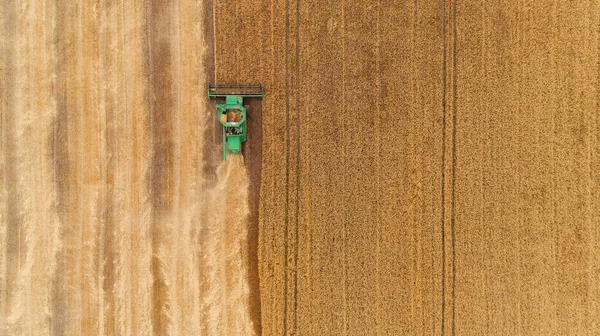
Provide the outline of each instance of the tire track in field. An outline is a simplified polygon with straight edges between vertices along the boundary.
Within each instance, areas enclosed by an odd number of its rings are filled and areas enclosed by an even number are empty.
[[[440,327],[443,335],[455,335],[455,278],[456,274],[455,263],[455,203],[456,129],[457,112],[456,99],[456,0],[449,3],[444,3],[442,10],[443,14],[443,71],[442,77],[443,98],[442,155],[442,195],[441,240],[442,249],[441,256],[441,306]]]
[[[289,36],[290,32],[289,11],[289,0],[285,0],[285,5],[285,65],[285,122],[286,126],[285,145],[286,152],[285,153],[285,210],[284,245],[284,266],[283,289],[282,295],[284,296],[283,301],[283,334],[288,335],[288,295],[289,261],[288,257],[289,253],[289,241],[288,243],[290,221],[289,214],[289,203],[290,198],[289,193],[290,148],[289,150],[290,138],[290,111],[289,69]]]
[[[300,0],[296,0],[295,16],[296,14],[295,23],[296,30],[295,35],[296,39],[295,48],[295,62],[296,70],[295,85],[296,111],[297,115],[296,120],[296,173],[295,190],[296,194],[295,203],[296,208],[295,215],[295,233],[294,270],[294,308],[293,312],[294,322],[294,334],[297,334],[299,329],[298,324],[298,277],[299,271],[298,260],[300,237],[299,239],[300,213],[300,201],[301,179],[304,167],[301,164],[301,131],[302,119],[300,87],[301,78],[300,66],[301,62],[300,55],[300,27],[301,23],[300,18]]]
[[[448,29],[447,25],[448,19],[447,11],[448,5],[444,1],[442,9],[443,43],[442,83],[442,107],[443,111],[442,122],[442,159],[441,202],[441,244],[442,248],[441,261],[441,334],[446,336],[446,262],[447,258],[446,243],[446,182],[447,138],[448,110],[449,108],[447,103],[448,99],[447,95],[448,71],[447,61],[448,57],[447,53],[448,45]]]

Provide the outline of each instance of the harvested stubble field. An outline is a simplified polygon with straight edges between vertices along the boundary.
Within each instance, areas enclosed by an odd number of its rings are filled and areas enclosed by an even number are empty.
[[[195,0],[159,1],[52,0],[10,1],[0,2],[0,109],[1,115],[0,182],[0,335],[253,335],[258,327],[250,314],[247,258],[248,179],[242,157],[233,157],[225,164],[220,161],[220,146],[212,139],[214,114],[206,98],[207,10],[204,3]]]
[[[0,334],[13,335],[380,335],[434,334],[451,335],[600,335],[600,33],[600,1],[577,2],[555,1],[211,0],[85,0],[10,0],[0,3]],[[243,156],[220,163],[220,131],[205,95],[206,82],[263,83],[266,97],[251,102],[249,139]]]

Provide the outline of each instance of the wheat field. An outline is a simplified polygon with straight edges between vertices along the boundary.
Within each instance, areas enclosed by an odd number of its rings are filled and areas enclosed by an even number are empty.
[[[0,2],[0,335],[600,335],[600,25],[598,0],[581,2],[522,0],[505,1],[208,0],[8,0]],[[221,159],[221,130],[206,94],[207,83],[264,84],[265,97],[249,100],[248,139],[242,155]]]
[[[237,7],[236,18],[253,21],[247,36],[239,30],[237,41],[248,54],[246,66],[256,70],[249,79],[262,81],[271,89],[263,107],[263,153],[259,233],[259,258],[262,332],[268,335],[600,335],[600,123],[600,37],[599,2],[535,1],[318,1],[284,1],[245,1]],[[255,35],[270,37],[261,41],[243,42]]]

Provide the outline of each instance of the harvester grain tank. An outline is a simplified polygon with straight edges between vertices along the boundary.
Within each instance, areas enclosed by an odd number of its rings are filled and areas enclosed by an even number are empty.
[[[250,110],[250,106],[244,104],[244,98],[262,98],[264,91],[262,85],[209,85],[208,94],[208,98],[217,98],[220,100],[215,104],[217,112],[217,118],[222,125],[223,143],[223,160],[226,160],[227,154],[241,154],[241,149],[242,143],[248,139],[246,123],[248,114]]]

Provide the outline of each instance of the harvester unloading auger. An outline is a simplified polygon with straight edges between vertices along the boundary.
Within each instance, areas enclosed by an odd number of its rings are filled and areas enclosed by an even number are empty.
[[[263,86],[259,84],[257,85],[209,85],[208,92],[208,98],[224,98],[224,102],[217,102],[215,106],[217,110],[217,116],[223,127],[223,160],[226,160],[227,154],[241,154],[241,144],[247,140],[246,116],[250,109],[250,105],[244,105],[243,99],[246,97],[259,98],[263,96]]]

